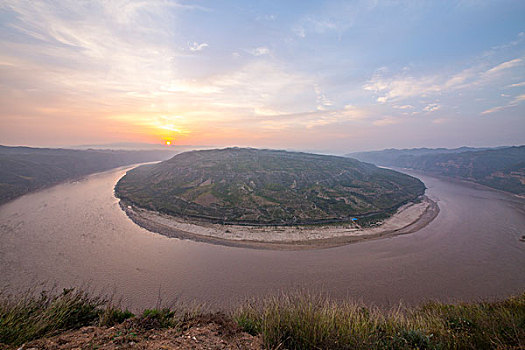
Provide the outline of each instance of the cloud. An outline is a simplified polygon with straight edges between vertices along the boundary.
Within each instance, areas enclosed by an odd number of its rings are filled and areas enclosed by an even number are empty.
[[[410,76],[402,77],[384,78],[379,71],[364,86],[364,90],[373,92],[382,96],[377,97],[376,101],[382,103],[393,100],[399,100],[430,93],[437,93],[441,92],[443,88],[442,85],[437,82],[437,77],[432,76],[428,77],[415,78]]]
[[[518,104],[524,101],[525,101],[525,94],[521,94],[521,95],[516,96],[511,103],[512,104]]]
[[[400,109],[405,110],[410,109],[414,109],[415,107],[411,105],[393,105],[392,107],[396,109]]]
[[[351,105],[347,105],[342,109],[334,110],[323,112],[325,111],[314,112],[316,113],[310,113],[308,117],[303,120],[297,120],[296,125],[304,124],[307,129],[323,126],[352,122],[358,122],[366,119],[370,116],[370,112],[363,108],[361,108]]]
[[[450,120],[447,118],[435,118],[437,119],[433,119],[432,122],[434,124],[442,124],[447,122]]]
[[[280,114],[300,113],[317,110],[317,96],[315,92],[315,81],[307,75],[295,72],[277,62],[262,60],[256,60],[240,66],[228,72],[190,80],[180,79],[175,79],[162,87],[165,98],[179,108],[185,105],[189,109],[208,119],[232,119],[242,118],[252,120],[259,116],[271,116]]]
[[[265,21],[274,22],[277,18],[278,16],[275,14],[267,14],[263,15],[260,15],[256,17],[256,20],[261,21]]]
[[[270,49],[266,47],[257,47],[257,48],[250,50],[249,49],[249,54],[250,53],[255,56],[260,56],[269,55],[270,53]]]
[[[254,108],[254,112],[256,115],[265,116],[275,116],[284,115],[287,113],[285,112],[265,107],[256,107]]]
[[[500,73],[501,71],[509,69],[517,66],[521,64],[522,60],[522,59],[519,58],[504,62],[490,69],[485,72],[485,75],[490,75]]]
[[[298,24],[295,24],[292,28],[292,32],[296,35],[301,38],[305,38],[309,32],[310,33],[323,34],[334,31],[339,32],[346,30],[349,26],[349,22],[337,20],[332,17],[327,18],[323,16],[323,18],[315,16],[306,16],[300,20]]]
[[[340,109],[335,109],[327,111],[318,111],[298,113],[291,113],[287,114],[280,111],[268,110],[263,111],[264,118],[259,118],[250,122],[255,125],[264,129],[279,130],[285,130],[290,129],[298,132],[302,128],[310,130],[320,127],[326,127],[331,125],[335,125],[351,123],[359,123],[367,119],[371,116],[371,112],[366,109],[357,107],[352,105],[347,105]]]
[[[326,96],[318,85],[317,84],[314,86],[314,90],[317,96],[317,109],[320,110],[325,110],[329,108],[333,105],[333,102],[328,98]]]
[[[301,38],[305,38],[306,36],[306,32],[304,27],[302,26],[297,26],[293,28],[292,27],[292,32],[294,33]]]
[[[437,74],[418,76],[409,75],[409,72],[404,72],[400,74],[388,77],[387,75],[388,71],[383,67],[377,70],[369,80],[363,85],[363,89],[377,94],[376,102],[385,103],[391,101],[399,101],[410,98],[417,97],[424,97],[432,95],[438,95],[477,86],[482,86],[491,83],[500,79],[504,73],[522,65],[524,61],[520,58],[516,58],[496,65],[488,69],[485,64],[470,67],[459,72],[450,74]]]
[[[373,125],[378,126],[385,126],[392,125],[400,123],[400,119],[391,117],[387,117],[377,120],[376,119],[373,123]]]
[[[525,94],[522,94],[517,96],[507,104],[506,105],[498,106],[488,109],[480,113],[483,115],[491,114],[497,112],[510,108],[514,107],[518,105],[522,102],[525,101]]]
[[[156,89],[160,83],[173,74],[173,58],[180,54],[170,45],[175,39],[174,34],[165,28],[177,21],[177,13],[180,8],[174,2],[156,1],[147,2],[121,1],[102,1],[82,2],[63,0],[58,7],[53,2],[5,1],[4,5],[17,16],[6,25],[15,35],[16,41],[4,41],[2,53],[17,62],[18,68],[21,72],[31,72],[37,85],[41,82],[47,89],[62,90],[64,94],[83,93],[93,95],[95,91],[101,93],[133,92]]]
[[[452,75],[452,76],[448,78],[444,84],[444,88],[447,89],[453,88],[464,87],[467,82],[468,81],[474,78],[478,73],[477,73],[475,68],[467,68],[460,72]]]
[[[309,18],[308,21],[310,25],[314,32],[318,33],[322,33],[338,29],[338,28],[340,24],[335,21],[331,19],[321,19]]]
[[[341,115],[347,120],[360,120],[368,118],[371,113],[367,110],[364,108],[360,108],[356,106],[348,104],[344,106],[343,110],[341,111]]]
[[[494,46],[482,55],[485,57],[493,55],[503,50],[506,50],[511,49],[516,46],[517,46],[522,43],[525,38],[525,32],[521,32],[517,34],[516,39],[506,43],[500,45]]]
[[[525,86],[525,82],[519,82],[521,83],[516,83],[505,86],[508,88],[520,87]]]
[[[491,114],[505,109],[508,106],[497,106],[486,110],[480,113],[483,115]]]
[[[196,51],[200,51],[209,46],[207,43],[200,43],[200,44],[196,42],[191,42],[193,43],[188,43],[188,44],[190,51],[194,52]]]
[[[207,84],[203,84],[193,80],[177,80],[173,80],[167,84],[159,87],[159,93],[165,92],[168,93],[183,93],[199,95],[204,94],[212,94],[221,92],[222,90],[219,86],[215,86]]]
[[[423,111],[428,112],[433,112],[439,109],[440,109],[441,106],[437,104],[433,103],[435,104],[429,104],[423,108]]]
[[[391,2],[379,2],[375,0],[366,0],[362,1],[333,1],[325,3],[314,13],[308,13],[301,17],[292,25],[292,32],[296,35],[302,38],[306,37],[308,33],[313,33],[321,35],[335,33],[339,36],[351,28],[361,19],[367,14],[383,4],[388,7]],[[411,6],[406,4],[403,6],[405,11]]]

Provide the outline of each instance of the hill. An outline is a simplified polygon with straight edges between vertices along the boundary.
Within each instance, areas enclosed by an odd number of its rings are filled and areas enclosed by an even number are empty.
[[[477,151],[489,149],[489,148],[460,147],[460,148],[449,149],[445,148],[423,148],[401,149],[387,149],[379,151],[359,152],[346,154],[345,156],[365,162],[383,166],[394,166],[407,157],[414,157],[441,154],[452,154],[473,151]]]
[[[166,159],[170,157],[175,153],[168,151],[123,151],[101,150],[79,150],[0,146],[0,204],[32,191],[36,190],[68,180],[75,179],[93,173],[107,170],[120,166]]]
[[[458,178],[475,182],[497,189],[523,195],[525,194],[525,146],[505,147],[492,149],[470,150],[463,148],[453,150],[437,149],[388,150],[372,152],[351,153],[347,156],[379,165],[409,168],[431,172],[436,174]]]
[[[205,219],[214,222],[232,224],[273,225],[308,224],[348,221],[354,217],[390,212],[423,194],[425,189],[424,184],[413,177],[348,158],[285,151],[229,148],[217,150],[195,151],[178,154],[171,159],[154,165],[141,166],[128,172],[116,185],[115,192],[123,201],[132,203],[140,207],[172,215]]]

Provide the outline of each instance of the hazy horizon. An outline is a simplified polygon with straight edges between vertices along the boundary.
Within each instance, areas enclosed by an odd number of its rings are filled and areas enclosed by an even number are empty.
[[[0,2],[0,89],[0,144],[40,147],[67,147],[124,143],[162,144],[225,147],[231,146],[286,149],[340,154],[389,148],[440,147],[493,147],[525,144],[525,3],[518,1],[447,1],[443,2],[347,1],[249,3],[237,1],[96,1],[88,2],[14,1]]]
[[[302,152],[331,155],[336,155],[343,156],[351,153],[381,151],[392,149],[404,150],[428,148],[431,149],[447,149],[470,148],[482,149],[487,148],[498,148],[515,147],[524,146],[519,144],[513,145],[479,146],[468,146],[464,145],[455,147],[444,147],[438,146],[432,147],[418,146],[404,148],[400,147],[398,148],[392,147],[365,149],[339,150],[331,150],[310,148],[276,147],[254,147],[247,145],[225,145],[221,146],[209,145],[171,145],[168,147],[162,143],[111,143],[109,144],[77,145],[45,146],[33,145],[0,145],[0,146],[17,147],[48,148],[85,150],[89,149],[106,150],[127,150],[131,151],[148,150],[161,150],[177,152],[183,152],[193,150],[220,149],[235,147],[246,148],[282,150],[293,152]]]

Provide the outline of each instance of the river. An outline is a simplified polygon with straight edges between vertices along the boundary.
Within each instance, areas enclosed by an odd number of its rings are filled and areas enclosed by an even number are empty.
[[[148,231],[134,224],[120,208],[113,192],[114,185],[127,169],[121,168],[89,176],[80,181],[63,184],[21,197],[0,207],[0,286],[8,292],[34,288],[81,286],[122,298],[123,305],[136,309],[155,306],[159,302],[170,304],[173,300],[194,301],[220,307],[227,307],[245,299],[297,289],[321,292],[337,299],[347,298],[383,306],[395,305],[401,301],[409,305],[432,299],[451,301],[500,298],[525,291],[525,243],[518,240],[525,232],[525,199],[471,184],[415,173],[427,186],[427,195],[438,202],[440,212],[436,219],[418,232],[392,238],[363,242],[335,248],[303,251],[279,251],[229,247],[165,237]]]

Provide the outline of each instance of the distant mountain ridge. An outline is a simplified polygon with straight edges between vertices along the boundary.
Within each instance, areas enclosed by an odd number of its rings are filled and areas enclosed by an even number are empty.
[[[485,148],[480,149],[464,147],[455,149],[428,149],[424,148],[399,150],[391,149],[381,151],[361,152],[347,154],[346,156],[381,166],[391,166],[421,170],[441,175],[463,179],[479,183],[497,189],[525,196],[525,146],[513,146],[511,147]]]
[[[401,158],[412,156],[422,156],[436,154],[447,154],[474,151],[481,151],[491,149],[491,148],[460,147],[460,148],[449,149],[445,148],[423,148],[401,149],[386,149],[379,151],[373,151],[357,152],[346,154],[345,156],[353,158],[370,163],[383,166],[395,166],[399,163]]]
[[[121,166],[133,164],[167,159],[176,153],[171,151],[123,151],[101,150],[80,150],[0,146],[0,204],[32,191],[47,187],[65,181],[81,177],[93,173],[107,170]]]
[[[123,201],[145,208],[177,216],[200,218],[219,223],[284,225],[347,221],[354,217],[389,212],[423,194],[425,190],[424,184],[416,178],[397,172],[343,157],[284,151],[238,148],[186,152],[176,155],[172,159],[153,165],[142,166],[128,172],[116,185],[115,192]]]

